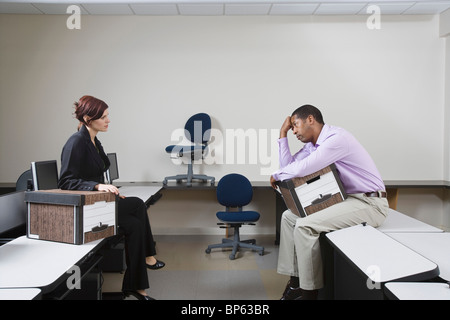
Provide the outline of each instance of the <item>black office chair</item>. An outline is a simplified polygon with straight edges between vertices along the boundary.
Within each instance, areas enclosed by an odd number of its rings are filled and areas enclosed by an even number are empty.
[[[20,175],[16,182],[16,191],[30,191],[34,189],[33,187],[33,183],[32,178],[33,180],[31,169],[27,170]]]
[[[221,221],[218,225],[234,228],[234,236],[233,240],[224,238],[220,244],[209,245],[205,252],[209,254],[213,248],[233,248],[229,258],[233,261],[239,248],[247,248],[259,251],[259,255],[264,255],[264,247],[255,245],[255,239],[245,240],[240,240],[239,228],[244,224],[252,225],[260,219],[260,214],[255,211],[243,210],[243,207],[251,202],[253,194],[253,190],[250,181],[242,175],[233,173],[225,176],[219,181],[217,188],[217,198],[220,204],[226,206],[226,211],[220,211],[216,213],[217,218]]]
[[[211,181],[211,185],[214,185],[215,181],[215,177],[198,174],[193,174],[193,161],[204,157],[207,153],[207,146],[211,136],[211,119],[209,115],[205,113],[198,113],[189,118],[185,125],[185,129],[184,129],[186,138],[193,143],[190,145],[171,145],[166,147],[165,151],[173,156],[181,158],[185,155],[189,155],[188,170],[186,174],[164,177],[163,184],[167,186],[168,180],[175,180],[180,183],[183,179],[187,181],[187,186],[192,186],[192,179],[198,179],[204,182]]]

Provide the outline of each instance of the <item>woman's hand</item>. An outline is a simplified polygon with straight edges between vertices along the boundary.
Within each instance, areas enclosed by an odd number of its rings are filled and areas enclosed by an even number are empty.
[[[119,195],[119,190],[116,186],[107,184],[97,184],[94,189],[99,190],[97,191],[102,191],[114,193],[114,194]]]

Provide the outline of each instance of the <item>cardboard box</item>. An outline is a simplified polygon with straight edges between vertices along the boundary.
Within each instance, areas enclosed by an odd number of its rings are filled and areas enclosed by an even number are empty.
[[[88,191],[66,190],[55,189],[53,190],[45,190],[26,192],[25,197],[28,206],[27,227],[27,235],[29,238],[76,244],[81,244],[115,235],[117,232],[117,196],[113,193],[97,191]]]
[[[347,197],[334,164],[305,177],[297,177],[279,182],[280,190],[286,205],[292,212],[300,217],[305,217],[316,212],[335,204],[344,201]]]

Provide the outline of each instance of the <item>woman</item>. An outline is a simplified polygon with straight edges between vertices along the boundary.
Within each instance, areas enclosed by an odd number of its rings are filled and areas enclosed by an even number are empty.
[[[78,131],[70,137],[63,148],[61,158],[61,168],[59,188],[70,190],[95,190],[109,192],[119,195],[119,188],[104,183],[104,172],[109,168],[110,163],[97,136],[97,132],[106,132],[110,123],[108,110],[108,105],[104,102],[91,96],[83,96],[75,105],[75,115],[79,122]],[[118,223],[119,229],[125,236],[125,241],[127,261],[127,269],[124,276],[122,289],[126,296],[132,295],[141,300],[153,300],[146,294],[145,289],[149,287],[147,269],[161,269],[165,264],[154,257],[156,253],[155,246],[148,218],[146,206],[141,199],[134,197],[119,197],[118,208]]]

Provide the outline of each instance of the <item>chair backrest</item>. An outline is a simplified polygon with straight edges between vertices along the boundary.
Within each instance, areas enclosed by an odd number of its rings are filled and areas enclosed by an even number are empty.
[[[209,115],[205,113],[199,113],[190,117],[186,123],[185,128],[185,134],[188,139],[192,142],[199,144],[203,144],[207,143],[210,139],[211,133],[211,119]]]
[[[219,203],[227,207],[241,207],[249,204],[252,199],[253,193],[252,185],[248,179],[244,176],[236,173],[232,173],[227,175],[220,179],[217,188],[217,198]]]
[[[33,178],[32,173],[30,168],[29,170],[27,170],[21,174],[16,182],[16,191],[27,191],[28,189],[33,190],[33,185],[32,180]]]

